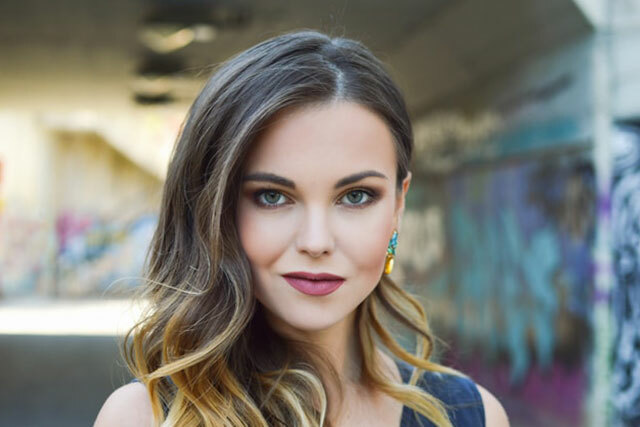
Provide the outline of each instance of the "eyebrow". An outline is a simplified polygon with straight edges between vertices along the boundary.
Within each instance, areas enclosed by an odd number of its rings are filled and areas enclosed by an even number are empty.
[[[256,181],[269,182],[293,189],[297,188],[296,187],[293,181],[278,175],[272,173],[262,172],[250,173],[243,178],[243,182],[250,181]],[[368,170],[349,175],[339,180],[333,187],[337,189],[356,182],[368,177],[377,177],[385,179],[389,179],[387,176],[379,172],[372,170]]]

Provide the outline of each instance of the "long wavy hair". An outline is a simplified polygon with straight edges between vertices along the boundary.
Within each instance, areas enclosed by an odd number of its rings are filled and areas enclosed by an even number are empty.
[[[304,30],[273,37],[231,58],[217,68],[191,107],[175,144],[164,186],[158,224],[146,257],[140,296],[149,303],[141,320],[128,331],[121,346],[130,371],[146,386],[157,424],[188,426],[329,426],[324,360],[306,343],[294,342],[270,329],[253,293],[250,263],[242,248],[234,219],[246,154],[261,130],[283,109],[340,100],[358,103],[370,109],[385,121],[393,135],[397,154],[397,192],[408,173],[414,137],[403,96],[381,63],[361,42]],[[363,380],[441,426],[451,426],[445,404],[416,385],[420,375],[425,370],[465,375],[431,360],[435,342],[422,304],[384,274],[372,293],[357,307],[357,329]],[[395,380],[382,368],[378,345],[416,368],[407,384]],[[393,337],[381,316],[397,320],[417,338],[414,351],[408,351]]]

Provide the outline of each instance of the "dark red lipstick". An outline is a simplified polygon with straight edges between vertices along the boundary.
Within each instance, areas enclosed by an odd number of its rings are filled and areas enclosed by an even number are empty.
[[[314,273],[297,271],[288,273],[282,275],[285,279],[292,287],[301,292],[308,295],[317,296],[327,295],[335,291],[343,284],[345,280],[343,277],[327,273]]]

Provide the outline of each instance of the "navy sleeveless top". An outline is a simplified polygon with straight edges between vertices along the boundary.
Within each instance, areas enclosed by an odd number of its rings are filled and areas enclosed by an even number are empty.
[[[440,400],[445,406],[450,419],[454,427],[485,427],[485,416],[483,404],[478,389],[472,380],[451,374],[430,372],[424,372],[416,385]],[[435,425],[425,417],[406,406],[403,406],[401,418],[400,427],[435,427]],[[398,361],[397,364],[404,383],[408,383],[413,370],[412,366],[402,361]],[[169,408],[163,404],[163,408],[166,416]],[[135,378],[130,382],[138,382]]]
[[[474,382],[467,378],[451,374],[432,372],[424,372],[417,382],[418,386],[438,399],[444,404],[452,424],[456,427],[485,427],[485,414],[481,396]],[[402,413],[400,427],[434,427],[435,425],[425,417],[404,405]],[[397,364],[404,383],[408,383],[414,367],[402,361],[398,361]]]

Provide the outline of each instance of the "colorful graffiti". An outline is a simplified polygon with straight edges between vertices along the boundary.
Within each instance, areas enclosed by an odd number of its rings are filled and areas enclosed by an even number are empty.
[[[455,364],[506,399],[518,425],[581,425],[588,375],[586,363],[591,348],[593,284],[593,260],[592,252],[595,228],[596,198],[594,169],[588,151],[566,152],[562,155],[470,168],[451,176],[444,186],[449,199],[445,201],[447,240],[441,277],[430,278],[425,291],[429,300],[437,301],[435,305],[448,307],[447,341],[453,343],[451,353],[456,359]]]
[[[107,292],[115,294],[140,283],[134,279],[140,275],[145,254],[156,224],[156,215],[143,215],[131,221],[113,220],[106,220],[87,215],[68,212],[59,216],[56,223],[56,233],[58,240],[58,252],[57,259],[58,271],[57,278],[62,293],[69,295],[83,295]]]
[[[13,212],[8,212],[0,217],[0,296],[14,297],[34,295],[64,297],[116,295],[124,295],[137,285],[147,248],[156,224],[156,216],[151,214],[139,216],[132,220],[98,218],[94,215],[67,212],[60,215],[53,225],[41,220],[31,219]]]
[[[613,308],[617,332],[613,346],[614,350],[612,373],[612,403],[615,409],[614,419],[617,426],[640,426],[640,128],[628,126],[620,126],[615,134],[612,145],[614,156],[614,178],[611,198],[613,254],[616,285],[613,294]]]
[[[430,206],[424,209],[415,209],[407,210],[403,216],[400,240],[402,240],[402,268],[406,275],[409,269],[411,275],[427,274],[443,262],[444,255],[445,239],[443,226],[444,222],[442,209],[435,206]],[[405,234],[404,230],[409,230]]]
[[[49,232],[46,222],[40,219],[23,215],[13,215],[7,208],[0,216],[0,297],[35,295],[42,295],[47,293],[53,274],[51,263],[55,249],[55,236]]]

